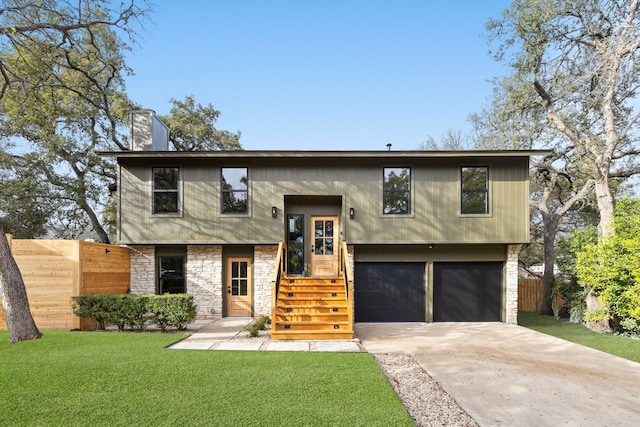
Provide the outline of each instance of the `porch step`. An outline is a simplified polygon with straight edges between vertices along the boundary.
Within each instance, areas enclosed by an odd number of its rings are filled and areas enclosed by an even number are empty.
[[[336,340],[353,339],[353,331],[332,330],[320,331],[298,330],[292,331],[271,331],[271,339],[286,340]]]
[[[353,339],[353,325],[349,323],[348,302],[343,278],[315,278],[311,277],[297,278],[290,278],[286,277],[280,280],[276,309],[272,316],[272,324],[271,335],[272,339],[319,339]]]

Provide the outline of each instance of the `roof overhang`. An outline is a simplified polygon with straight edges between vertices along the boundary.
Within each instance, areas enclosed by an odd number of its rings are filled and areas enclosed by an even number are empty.
[[[120,159],[192,159],[196,158],[203,159],[209,158],[222,159],[387,159],[406,159],[455,158],[519,157],[545,156],[552,154],[552,150],[472,150],[438,151],[415,150],[409,151],[292,151],[262,150],[256,151],[242,150],[234,151],[130,151],[98,152],[100,156],[113,157]]]

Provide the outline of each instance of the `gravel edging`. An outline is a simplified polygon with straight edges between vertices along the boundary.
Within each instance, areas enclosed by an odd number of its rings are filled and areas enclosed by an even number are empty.
[[[424,371],[420,365],[410,356],[403,354],[372,354],[385,376],[418,427],[435,426],[477,427],[478,425],[440,385]]]

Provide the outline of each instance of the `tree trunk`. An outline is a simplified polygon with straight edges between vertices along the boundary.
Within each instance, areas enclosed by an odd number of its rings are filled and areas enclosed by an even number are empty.
[[[543,289],[543,297],[541,309],[541,314],[546,315],[555,315],[553,308],[553,300],[554,294],[553,289],[555,281],[554,278],[554,245],[559,221],[549,218],[549,215],[543,214],[543,227],[544,239],[543,243],[544,251]]]
[[[11,339],[11,343],[40,338],[42,335],[38,329],[32,317],[24,284],[20,271],[11,253],[7,238],[1,226],[0,227],[0,296],[2,303],[6,325],[10,333]]]
[[[606,241],[607,239],[615,234],[615,228],[613,223],[614,217],[614,203],[607,177],[603,177],[595,180],[595,191],[600,218],[599,225],[599,232],[601,241]]]

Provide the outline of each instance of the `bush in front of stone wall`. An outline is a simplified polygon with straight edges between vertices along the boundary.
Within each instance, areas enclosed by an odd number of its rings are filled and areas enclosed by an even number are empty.
[[[149,295],[149,302],[148,309],[152,314],[150,319],[152,323],[156,324],[164,332],[167,327],[174,327],[180,330],[184,330],[189,323],[195,318],[196,312],[196,308],[193,302],[193,296],[186,294],[166,294],[162,295]]]
[[[72,297],[73,313],[79,317],[93,319],[101,330],[105,329],[106,325],[116,326],[120,331],[128,328],[142,330],[150,323],[155,324],[164,332],[170,327],[182,330],[195,318],[196,310],[192,296],[187,294],[146,295],[118,294],[93,294]]]

